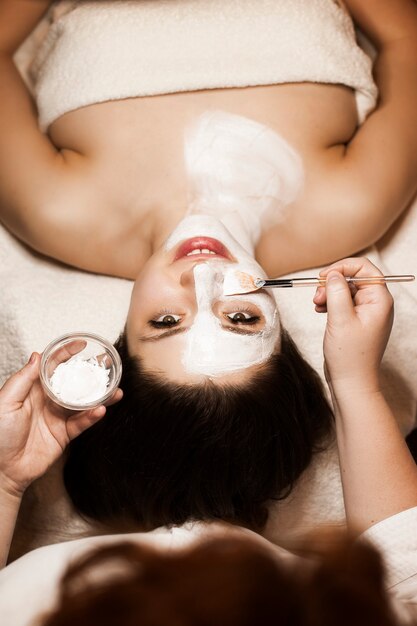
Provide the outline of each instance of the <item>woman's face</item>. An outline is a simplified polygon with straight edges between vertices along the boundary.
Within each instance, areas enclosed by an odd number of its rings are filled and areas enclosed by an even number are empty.
[[[242,382],[265,362],[278,347],[280,334],[279,318],[274,297],[265,290],[238,296],[224,296],[223,289],[225,278],[229,280],[237,270],[257,277],[264,277],[265,273],[250,253],[245,250],[216,217],[199,215],[186,218],[178,225],[163,247],[150,258],[137,278],[133,290],[127,321],[127,339],[130,353],[141,357],[145,370],[163,374],[172,382],[199,382],[208,377],[216,380]]]

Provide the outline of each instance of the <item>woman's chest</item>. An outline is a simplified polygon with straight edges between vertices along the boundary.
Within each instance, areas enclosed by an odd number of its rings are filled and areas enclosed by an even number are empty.
[[[236,89],[224,89],[129,99],[88,106],[62,116],[51,126],[50,133],[57,148],[73,151],[82,155],[90,184],[106,190],[115,203],[135,219],[154,208],[165,213],[187,211],[192,193],[193,177],[197,171],[200,178],[207,174],[214,186],[213,171],[220,185],[245,186],[248,180],[260,178],[258,172],[285,168],[288,151],[295,154],[303,170],[314,176],[327,161],[326,153],[329,147],[349,141],[356,127],[356,112],[353,91],[343,86],[303,84]]]

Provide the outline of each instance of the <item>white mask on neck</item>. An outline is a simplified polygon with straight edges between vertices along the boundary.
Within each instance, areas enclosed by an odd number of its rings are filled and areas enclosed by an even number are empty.
[[[190,212],[195,213],[210,214],[222,219],[230,213],[238,212],[240,217],[245,223],[253,245],[258,241],[262,230],[284,219],[286,207],[296,200],[303,186],[304,172],[301,157],[286,140],[270,128],[248,118],[220,111],[208,111],[199,117],[187,131],[185,139],[185,162],[190,185]]]

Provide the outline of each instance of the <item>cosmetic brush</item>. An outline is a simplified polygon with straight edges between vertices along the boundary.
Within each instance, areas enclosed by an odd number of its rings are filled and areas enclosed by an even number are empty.
[[[238,295],[253,292],[263,288],[290,288],[295,287],[322,286],[326,285],[326,278],[316,277],[269,279],[256,278],[246,273],[237,271],[227,276],[224,282],[223,291],[223,295]],[[346,277],[347,283],[359,284],[364,283],[368,284],[377,283],[411,282],[415,280],[415,275],[386,275],[380,276]]]

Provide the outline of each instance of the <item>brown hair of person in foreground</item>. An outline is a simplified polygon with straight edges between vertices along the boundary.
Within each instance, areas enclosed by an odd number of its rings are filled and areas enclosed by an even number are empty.
[[[168,553],[127,542],[99,549],[89,554],[70,567],[62,581],[58,608],[43,624],[47,626],[191,626],[354,626],[395,626],[383,585],[384,575],[380,555],[370,546],[345,539],[320,558],[317,566],[300,568],[281,564],[262,546],[246,539],[233,537],[210,540],[188,549]],[[114,574],[103,576],[110,568]]]

